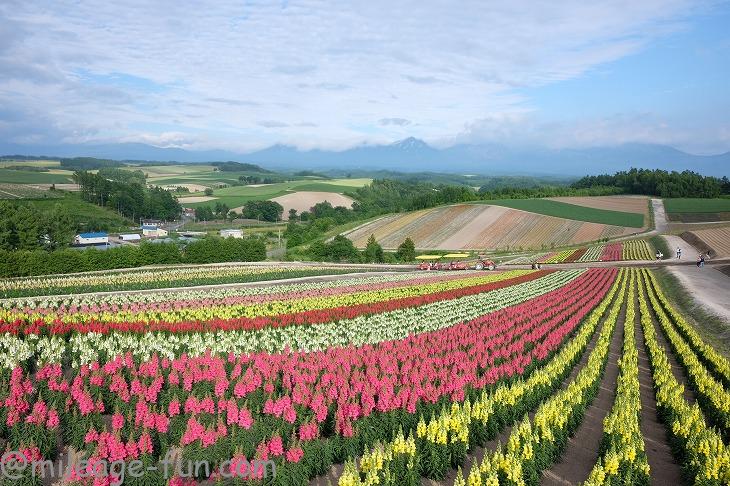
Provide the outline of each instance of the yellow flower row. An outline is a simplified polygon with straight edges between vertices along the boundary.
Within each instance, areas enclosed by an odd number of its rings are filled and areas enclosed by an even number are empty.
[[[622,258],[624,260],[651,260],[652,258],[651,250],[648,244],[645,240],[628,240],[623,243]]]
[[[338,481],[338,486],[355,486],[394,485],[402,484],[402,478],[396,477],[392,465],[397,462],[404,464],[408,474],[414,476],[418,474],[415,460],[416,452],[415,438],[411,434],[406,438],[400,429],[394,440],[384,445],[378,444],[371,450],[364,453],[360,459],[359,469],[353,460],[349,460],[345,463],[343,471]],[[361,480],[361,471],[364,475],[364,480]]]
[[[646,270],[643,275],[648,297],[658,321],[679,360],[683,365],[703,407],[713,416],[723,430],[730,431],[730,393],[724,388],[722,383],[715,379],[700,360],[692,348],[677,331],[655,295],[654,284]]]
[[[546,260],[545,259],[545,263],[558,263],[562,262],[572,254],[572,253],[577,250],[569,249],[571,250],[564,250],[560,252]]]
[[[672,434],[683,447],[684,467],[693,478],[695,484],[712,485],[730,485],[730,454],[721,437],[714,429],[709,428],[699,407],[695,402],[691,407],[683,397],[684,388],[677,380],[673,373],[665,351],[657,340],[646,298],[640,291],[639,300],[642,327],[652,368],[656,391],[657,404],[667,417],[666,422]],[[648,282],[644,281],[644,287]]]
[[[417,296],[431,293],[454,290],[466,287],[486,284],[517,277],[532,272],[528,270],[513,270],[504,272],[419,285],[406,285],[399,287],[366,291],[323,297],[310,297],[298,299],[228,305],[215,305],[165,310],[148,310],[140,311],[126,310],[95,312],[78,312],[58,314],[54,312],[46,313],[26,313],[15,310],[0,310],[0,321],[11,322],[18,320],[33,322],[39,319],[46,323],[51,323],[58,319],[63,323],[94,322],[162,322],[205,321],[213,319],[230,319],[244,317],[270,316],[302,312],[314,309],[328,309],[337,307],[380,302],[394,299]]]
[[[618,363],[620,371],[617,381],[617,391],[613,407],[604,420],[604,435],[607,439],[606,451],[593,468],[584,486],[594,486],[619,483],[648,484],[650,468],[646,457],[643,438],[640,428],[640,385],[638,377],[638,354],[636,345],[634,324],[636,316],[635,296],[636,298],[636,288],[633,284],[629,290],[625,316],[623,354]],[[620,471],[622,477],[617,477]]]
[[[671,306],[659,287],[653,274],[649,274],[648,277],[657,299],[676,327],[692,347],[720,378],[726,385],[730,383],[730,361],[724,356],[719,353],[710,345],[704,341],[696,330],[688,323],[684,317]]]
[[[469,427],[474,424],[479,427],[485,427],[497,409],[510,408],[522,400],[533,396],[541,390],[549,390],[564,376],[567,371],[576,361],[587,345],[610,304],[625,285],[625,269],[620,274],[602,301],[588,316],[574,337],[559,350],[546,365],[533,371],[526,380],[517,379],[509,383],[502,383],[491,391],[483,391],[473,403],[468,399],[461,404],[454,402],[450,408],[445,409],[436,417],[431,417],[428,423],[421,417],[416,430],[416,436],[436,445],[444,445],[461,440],[468,448],[469,442]],[[521,466],[512,464],[510,453],[495,458],[495,464],[503,464],[503,470],[509,469],[509,477],[522,478]],[[354,478],[358,478],[366,472],[352,464],[350,470],[342,475],[338,486],[347,486],[362,485],[362,482],[352,482]],[[618,311],[613,309],[609,312],[614,316]],[[363,455],[372,454],[374,450]]]

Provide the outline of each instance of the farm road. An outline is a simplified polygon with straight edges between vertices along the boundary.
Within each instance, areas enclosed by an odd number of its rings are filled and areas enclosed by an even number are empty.
[[[730,322],[730,277],[719,271],[707,265],[703,268],[699,268],[695,265],[689,266],[672,266],[668,267],[669,271],[678,278],[678,279],[693,297],[698,304],[706,306],[711,312],[721,317]]]

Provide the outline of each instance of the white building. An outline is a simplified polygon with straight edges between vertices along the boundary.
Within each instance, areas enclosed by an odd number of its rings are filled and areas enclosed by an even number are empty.
[[[139,242],[141,239],[141,235],[137,234],[120,234],[119,236],[120,240],[127,242]]]
[[[82,233],[75,236],[74,240],[74,244],[79,245],[92,245],[109,244],[109,239],[107,233],[103,232],[94,232],[92,233]]]
[[[220,236],[224,238],[226,238],[230,237],[242,239],[243,237],[243,231],[240,229],[222,229],[224,230],[220,230]]]
[[[144,224],[141,229],[142,229],[142,233],[144,237],[154,238],[165,237],[168,235],[168,231],[158,227],[157,225],[152,225]]]

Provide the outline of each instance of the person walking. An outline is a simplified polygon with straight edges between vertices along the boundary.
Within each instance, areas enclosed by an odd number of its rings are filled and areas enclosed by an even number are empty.
[[[705,256],[706,255],[702,254],[700,256],[700,266],[703,267],[705,263]]]
[[[679,247],[678,246],[676,253],[676,257],[677,259],[681,259],[682,249]]]

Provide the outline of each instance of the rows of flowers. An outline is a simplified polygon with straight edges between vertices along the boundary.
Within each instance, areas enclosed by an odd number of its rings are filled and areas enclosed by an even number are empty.
[[[375,444],[395,437],[396,424],[414,432],[420,417],[437,416],[446,402],[462,402],[501,384],[515,385],[514,376],[536,376],[532,370],[555,353],[589,312],[601,303],[616,277],[615,269],[578,272],[554,272],[540,278],[557,282],[563,273],[571,276],[561,285],[526,302],[491,312],[477,301],[499,291],[465,297],[477,316],[469,320],[457,318],[452,324],[430,331],[418,329],[421,315],[403,316],[396,321],[410,330],[405,336],[356,347],[351,343],[310,352],[258,352],[222,355],[209,351],[196,356],[184,354],[169,358],[154,354],[147,360],[139,361],[130,353],[68,369],[59,361],[36,367],[18,367],[0,372],[2,434],[10,447],[37,447],[41,457],[54,457],[61,441],[90,460],[140,460],[153,465],[169,451],[177,451],[184,460],[207,460],[215,464],[232,457],[272,460],[278,464],[277,477],[289,484],[302,484],[306,479],[326,472],[330,466]],[[555,373],[535,377],[533,385],[543,389],[554,382]],[[407,433],[397,445],[396,454],[417,439]],[[327,328],[337,331],[338,325],[292,327]],[[577,349],[573,339],[564,349]]]
[[[29,296],[143,289],[195,286],[283,279],[317,275],[333,275],[365,270],[359,267],[323,266],[318,267],[290,264],[285,266],[247,265],[202,265],[147,269],[132,269],[120,271],[92,272],[70,275],[5,279],[0,282],[0,298],[5,298]]]
[[[436,273],[428,274],[407,272],[382,275],[371,275],[320,281],[301,281],[294,283],[271,283],[266,285],[244,286],[220,286],[199,289],[158,290],[154,291],[67,295],[63,296],[41,296],[6,299],[0,301],[0,309],[22,313],[36,313],[45,314],[51,312],[65,313],[76,310],[83,309],[92,312],[127,310],[134,307],[141,309],[154,309],[166,306],[171,300],[183,305],[188,302],[204,301],[205,303],[232,304],[263,302],[271,300],[286,300],[290,298],[336,295],[343,293],[435,282],[461,278],[461,274]]]
[[[626,308],[622,357],[618,360],[619,374],[617,379],[616,396],[611,410],[604,420],[603,434],[600,457],[583,486],[596,486],[616,484],[648,485],[650,469],[646,455],[643,437],[640,428],[641,405],[638,360],[638,353],[635,340],[636,300],[636,285],[635,276],[632,277]]]
[[[618,261],[622,259],[623,245],[622,243],[613,243],[611,244],[606,244],[603,249],[600,259],[602,261]]]
[[[51,327],[53,333],[57,333],[67,324],[74,326],[88,327],[97,324],[105,325],[89,328],[98,332],[119,327],[119,323],[133,323],[141,326],[141,331],[156,330],[154,324],[161,324],[171,331],[169,324],[176,324],[216,320],[221,321],[244,318],[267,317],[295,314],[318,309],[322,310],[357,306],[409,298],[429,294],[437,295],[441,293],[473,288],[477,289],[493,282],[505,281],[529,274],[525,271],[517,271],[494,273],[481,273],[471,276],[447,280],[406,282],[401,285],[389,285],[382,288],[345,289],[350,291],[310,296],[294,292],[278,301],[272,294],[259,298],[227,299],[223,301],[207,298],[182,301],[174,298],[174,294],[168,294],[168,301],[151,304],[134,305],[120,308],[116,305],[73,306],[52,310],[47,307],[32,309],[28,308],[0,311],[0,331],[9,332],[20,327],[19,333],[29,328],[31,333],[38,325]],[[186,326],[174,326],[177,330]]]
[[[415,430],[410,429],[406,440],[401,427],[394,435],[393,441],[369,449],[361,458],[358,465],[352,461],[348,462],[339,480],[339,486],[351,486],[365,484],[420,484],[418,480],[420,475],[438,479],[442,477],[449,468],[457,466],[463,462],[467,451],[483,445],[489,440],[494,438],[501,429],[517,420],[554,392],[580,358],[611,301],[619,290],[619,280],[616,280],[597,306],[591,312],[569,342],[564,346],[543,366],[537,367],[529,374],[523,374],[524,379],[501,384],[495,388],[483,391],[472,398],[446,407],[426,420],[421,416]],[[490,459],[487,454],[484,468],[496,467],[506,461],[504,455]],[[478,469],[470,475],[470,484],[483,484]],[[520,471],[510,470],[511,477],[516,480],[522,476]]]
[[[604,250],[605,245],[598,245],[594,246],[590,246],[587,250],[582,256],[578,258],[577,262],[586,262],[599,261]]]
[[[714,347],[704,341],[697,331],[687,321],[680,313],[673,308],[659,286],[654,275],[649,273],[647,277],[657,301],[661,304],[661,308],[667,315],[676,329],[692,348],[700,359],[712,372],[716,379],[721,380],[726,388],[730,385],[730,362],[727,358],[716,351]]]
[[[696,352],[677,331],[669,317],[656,297],[654,288],[649,276],[645,276],[647,289],[648,297],[657,320],[675,355],[684,368],[690,384],[695,392],[700,406],[713,424],[717,425],[726,437],[730,434],[730,395],[721,382],[716,380],[700,360]]]
[[[619,313],[626,297],[627,286],[625,279],[619,293],[609,310],[595,345],[589,356],[586,364],[566,387],[559,390],[539,406],[532,420],[527,415],[512,430],[505,446],[486,453],[482,461],[473,465],[468,477],[479,476],[481,482],[512,485],[529,484],[539,484],[541,471],[557,460],[567,444],[567,440],[581,423],[585,410],[595,397],[608,357],[608,352],[612,336],[619,318]]]
[[[240,353],[260,351],[283,352],[287,350],[316,351],[335,346],[375,344],[386,340],[402,339],[412,334],[438,330],[535,297],[559,288],[579,276],[583,271],[545,272],[536,278],[520,283],[512,279],[513,285],[482,293],[451,300],[443,300],[416,307],[409,307],[392,311],[359,316],[338,321],[335,325],[294,325],[283,327],[269,327],[248,331],[220,331],[200,333],[187,332],[107,333],[76,333],[67,338],[55,335],[0,335],[0,364],[11,367],[32,357],[39,363],[70,362],[73,367],[94,361],[103,361],[129,352],[137,359],[146,360],[156,353],[171,360],[183,353],[193,356],[199,356],[209,351],[215,354]],[[496,281],[495,286],[504,284]]]
[[[622,256],[622,260],[652,260],[652,252],[647,241],[645,240],[628,240],[623,243]]]
[[[723,485],[730,484],[730,452],[717,431],[709,427],[698,404],[689,405],[683,395],[684,387],[677,381],[666,353],[658,341],[652,320],[652,315],[643,292],[639,292],[639,300],[641,323],[653,376],[657,402],[657,412],[664,422],[671,438],[673,449],[678,452],[685,472],[694,484],[709,485]],[[643,286],[649,291],[645,274]]]

